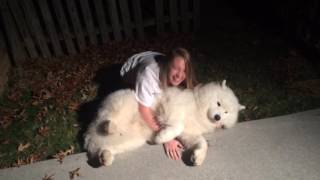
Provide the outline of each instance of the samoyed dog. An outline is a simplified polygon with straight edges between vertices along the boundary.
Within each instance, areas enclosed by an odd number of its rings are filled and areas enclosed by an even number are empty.
[[[205,159],[208,146],[207,142],[203,136],[204,133],[212,132],[216,129],[222,128],[223,129],[233,127],[237,121],[239,111],[245,108],[244,106],[239,104],[238,99],[230,88],[226,86],[225,80],[220,84],[212,82],[207,84],[197,86],[194,90],[186,89],[182,90],[174,87],[166,89],[156,101],[152,107],[162,128],[159,132],[155,133],[150,129],[140,116],[138,109],[138,104],[135,98],[134,91],[129,89],[119,90],[109,95],[103,102],[98,112],[97,117],[90,125],[84,136],[85,141],[84,146],[88,153],[88,158],[98,158],[102,165],[108,166],[113,163],[115,155],[121,153],[140,147],[148,142],[153,142],[159,144],[167,142],[175,138],[179,139],[187,150],[191,150],[190,161],[195,165],[201,165]]]

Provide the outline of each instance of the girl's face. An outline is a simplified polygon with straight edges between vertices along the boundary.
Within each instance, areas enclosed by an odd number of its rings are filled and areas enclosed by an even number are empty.
[[[185,61],[183,58],[178,56],[179,57],[175,57],[170,65],[169,71],[169,75],[168,80],[170,85],[173,86],[178,86],[179,84],[185,80],[186,76],[185,70],[186,66]]]

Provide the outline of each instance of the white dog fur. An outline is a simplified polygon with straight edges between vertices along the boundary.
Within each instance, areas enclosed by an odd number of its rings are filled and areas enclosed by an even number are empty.
[[[90,125],[85,135],[85,142],[84,147],[88,152],[89,158],[98,157],[101,164],[108,166],[112,164],[115,155],[123,152],[132,150],[141,146],[148,142],[154,142],[158,144],[164,143],[176,138],[180,140],[186,149],[191,149],[192,153],[190,160],[195,165],[201,165],[205,158],[208,146],[206,141],[202,134],[211,132],[218,128],[231,128],[237,121],[239,111],[246,107],[240,105],[237,98],[229,87],[226,86],[226,81],[224,80],[221,85],[213,82],[203,85],[198,86],[192,90],[188,89],[182,90],[174,87],[166,89],[156,101],[152,107],[162,128],[156,135],[141,118],[138,111],[138,104],[133,90],[126,89],[117,91],[111,94],[104,100],[95,120]]]

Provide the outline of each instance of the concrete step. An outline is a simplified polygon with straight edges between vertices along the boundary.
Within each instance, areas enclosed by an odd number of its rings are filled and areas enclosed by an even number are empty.
[[[318,180],[320,176],[320,109],[316,109],[299,113],[253,121],[241,123],[229,130],[222,130],[207,136],[210,146],[206,160],[202,166],[194,167],[186,165],[183,161],[177,161],[169,160],[165,155],[163,151],[162,146],[158,145],[151,146],[147,145],[142,148],[135,151],[123,154],[117,156],[114,164],[110,167],[93,167],[88,164],[86,154],[82,153],[69,156],[65,158],[62,164],[54,160],[48,160],[16,168],[4,169],[0,170],[0,179],[10,180],[13,179],[19,180],[24,179],[41,179],[47,174],[48,176],[53,175],[51,179],[70,179],[69,172],[79,168],[79,176],[75,179],[89,179],[96,180],[100,179],[117,180],[137,180],[146,179],[150,180],[171,179],[176,179],[191,180],[198,179],[259,180],[273,180],[277,179],[281,180],[285,179],[296,180]]]

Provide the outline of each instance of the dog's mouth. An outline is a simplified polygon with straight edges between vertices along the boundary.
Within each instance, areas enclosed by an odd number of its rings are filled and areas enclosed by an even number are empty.
[[[219,122],[216,122],[215,124],[215,128],[220,129],[226,129],[226,126],[223,124]]]

